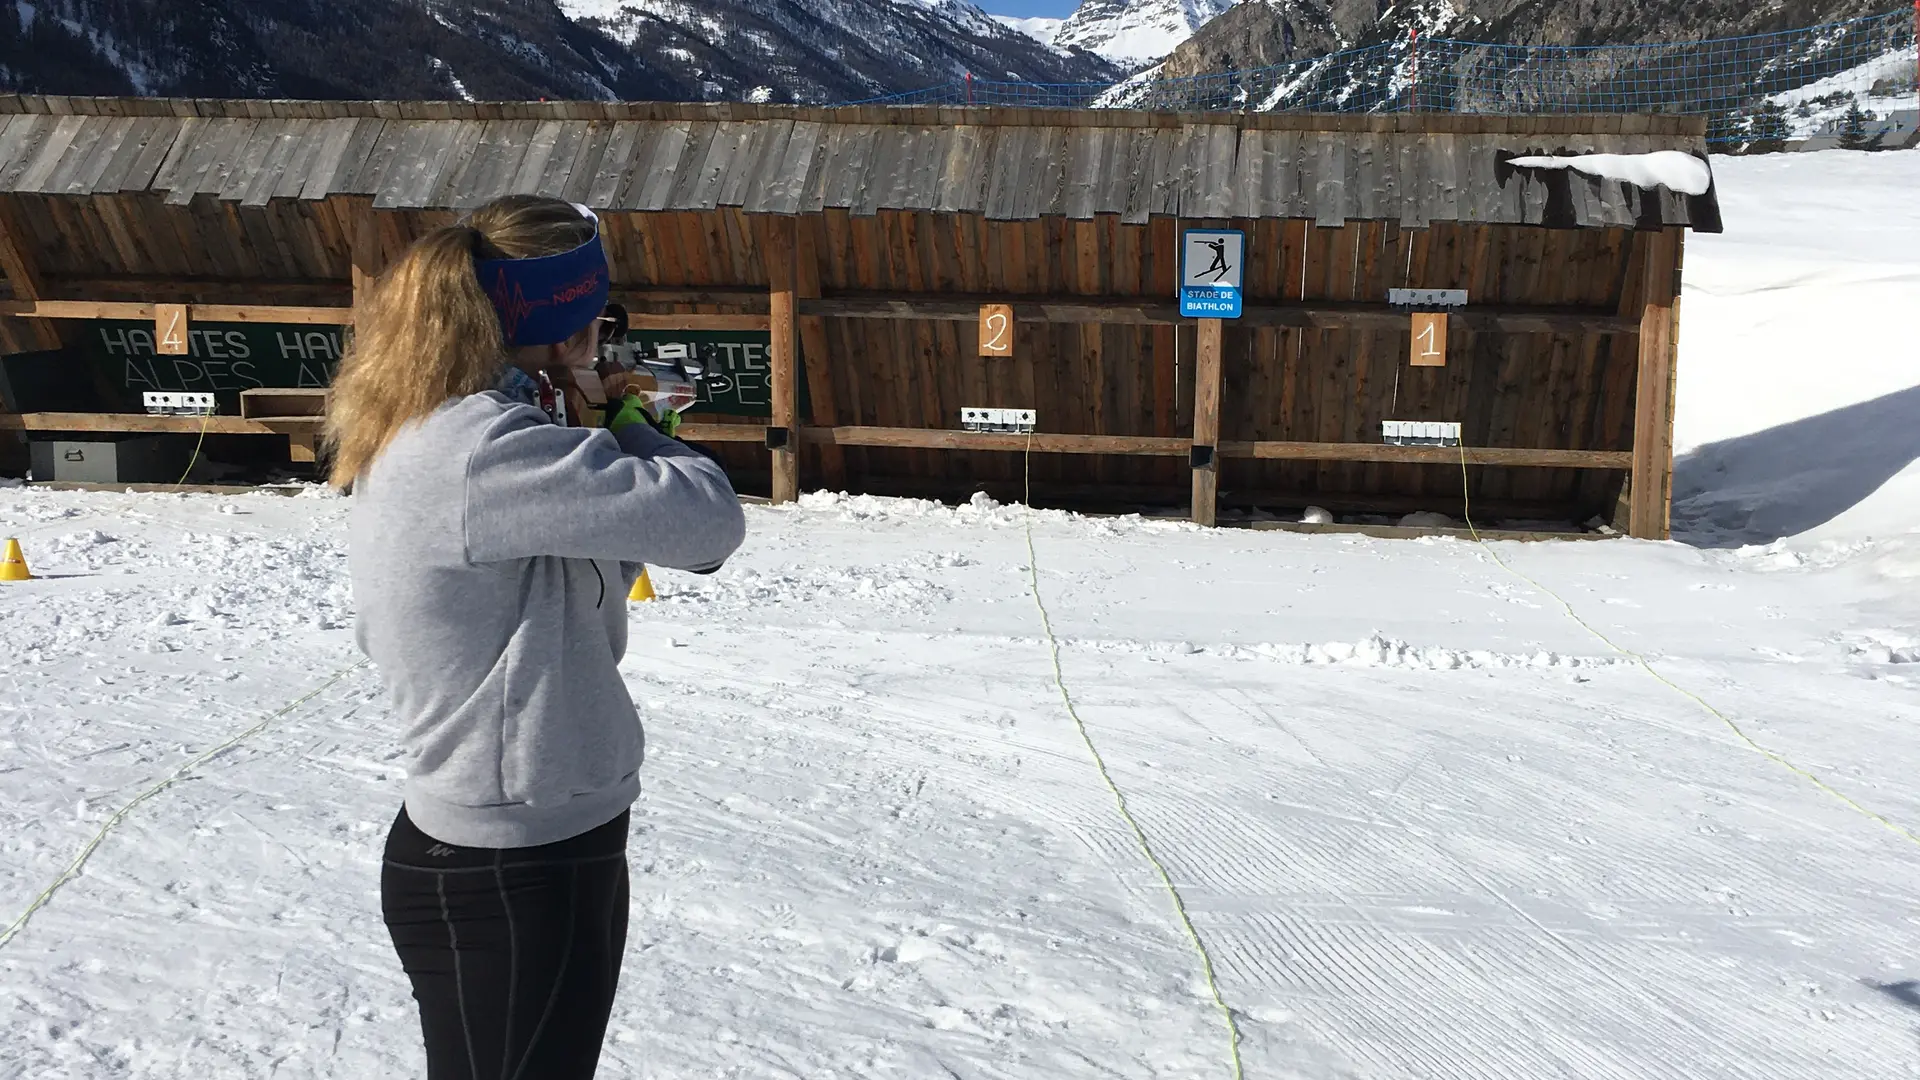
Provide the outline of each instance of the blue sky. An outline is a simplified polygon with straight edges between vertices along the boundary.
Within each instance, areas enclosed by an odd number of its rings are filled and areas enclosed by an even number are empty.
[[[1078,5],[1077,0],[974,0],[991,14],[1025,17],[1045,17],[1066,18]]]

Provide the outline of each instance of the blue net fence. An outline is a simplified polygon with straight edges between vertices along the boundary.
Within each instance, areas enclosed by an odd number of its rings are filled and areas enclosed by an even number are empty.
[[[1169,79],[1150,72],[1119,83],[1044,84],[967,79],[857,104],[1016,106],[1050,108],[1127,108],[1184,111],[1254,111],[1523,113],[1659,113],[1707,116],[1712,142],[1767,143],[1817,134],[1854,106],[1877,115],[1916,105],[1916,12],[1906,9],[1885,14],[1775,33],[1696,41],[1575,47],[1511,45],[1420,36],[1269,67]]]

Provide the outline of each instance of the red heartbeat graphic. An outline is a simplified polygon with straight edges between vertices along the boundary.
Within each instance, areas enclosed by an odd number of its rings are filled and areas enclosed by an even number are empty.
[[[492,302],[502,319],[507,341],[511,344],[522,321],[535,310],[548,304],[547,300],[531,301],[526,298],[518,282],[512,282],[510,292],[507,273],[503,268],[497,272],[496,283],[490,294]]]

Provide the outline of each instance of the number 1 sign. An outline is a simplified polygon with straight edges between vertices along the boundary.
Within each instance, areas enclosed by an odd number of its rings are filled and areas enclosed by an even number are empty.
[[[1411,320],[1412,340],[1410,358],[1411,366],[1446,366],[1448,315],[1443,312],[1412,313]]]
[[[980,307],[978,334],[979,340],[979,355],[986,357],[1011,357],[1013,350],[1013,310],[1010,305],[988,304]]]

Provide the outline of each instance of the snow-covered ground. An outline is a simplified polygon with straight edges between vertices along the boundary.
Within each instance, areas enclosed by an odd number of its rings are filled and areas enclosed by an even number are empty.
[[[1061,706],[1027,580],[1029,519],[1067,683],[1132,808],[1182,891],[1242,1031],[1248,1078],[1920,1077],[1920,847],[1745,746],[1726,725],[1607,647],[1473,543],[1201,530],[1183,524],[813,495],[794,508],[751,508],[748,547],[714,578],[659,574],[662,603],[636,606],[628,681],[650,724],[646,790],[635,814],[631,939],[603,1077],[1227,1078],[1227,1039],[1193,952]],[[1920,374],[1897,317],[1920,301],[1919,155],[1821,155],[1716,162],[1729,234],[1689,239],[1679,419],[1689,543],[1496,544],[1499,555],[1756,738],[1873,812],[1920,830],[1920,501],[1914,487]],[[0,1078],[420,1076],[412,1003],[378,917],[376,860],[402,776],[376,677],[360,668],[125,817],[85,867],[0,953]],[[29,905],[117,809],[196,754],[247,728],[354,663],[338,497],[56,494],[0,489],[0,535],[18,534],[41,580],[0,588],[0,928]]]
[[[1675,524],[1698,543],[1762,543],[1807,532],[1843,540],[1920,528],[1920,349],[1900,324],[1920,298],[1920,152],[1827,152],[1714,159],[1726,233],[1688,237],[1676,418]]]

